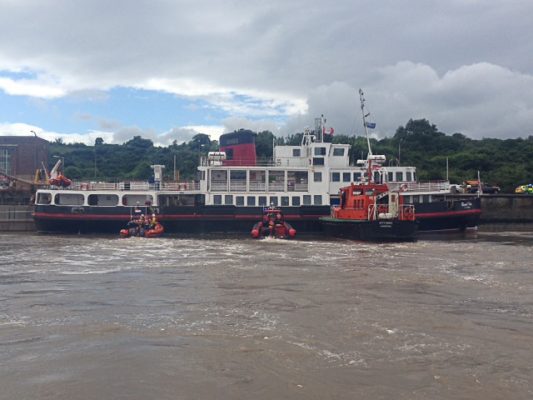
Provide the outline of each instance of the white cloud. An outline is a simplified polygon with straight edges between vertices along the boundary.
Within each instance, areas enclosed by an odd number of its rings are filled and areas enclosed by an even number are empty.
[[[339,0],[328,4],[317,0],[274,0],[267,2],[223,2],[211,0],[111,2],[100,0],[73,2],[58,0],[37,2],[4,0],[0,6],[0,89],[10,95],[24,95],[46,99],[123,87],[153,90],[207,101],[212,107],[230,114],[248,126],[261,125],[256,119],[276,121],[289,116],[288,126],[279,128],[284,132],[297,131],[323,113],[338,131],[349,134],[360,131],[357,89],[362,86],[367,92],[368,105],[376,119],[379,135],[390,135],[410,118],[426,118],[443,130],[464,132],[475,137],[490,136],[507,137],[531,134],[533,101],[530,94],[533,66],[530,16],[533,12],[533,3],[528,0],[497,1],[459,0],[444,3],[413,0],[407,5],[402,2],[361,0]],[[145,130],[138,130],[154,139],[166,134]],[[127,131],[117,131],[117,137],[126,137]],[[32,77],[15,74],[28,70]],[[136,126],[134,118],[124,125]]]

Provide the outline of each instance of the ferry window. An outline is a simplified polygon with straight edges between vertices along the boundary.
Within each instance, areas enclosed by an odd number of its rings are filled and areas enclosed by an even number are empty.
[[[344,172],[343,175],[343,182],[350,182],[351,180],[351,173],[349,172]]]
[[[254,206],[256,205],[255,196],[247,196],[247,205],[250,206]]]
[[[275,196],[271,196],[270,199],[270,205],[274,206],[278,206],[278,198]]]
[[[92,194],[88,196],[88,204],[91,206],[114,206],[118,205],[119,198],[118,195],[95,194]]]
[[[152,204],[153,200],[153,199],[152,195],[124,195],[122,199],[122,204],[125,206],[143,206]]]
[[[244,206],[244,196],[236,196],[236,205],[239,206]]]
[[[287,171],[287,190],[290,191],[304,192],[308,191],[308,171]]]
[[[289,206],[289,197],[287,196],[282,196],[281,199],[281,206]]]
[[[258,205],[261,206],[265,206],[269,205],[267,203],[267,197],[265,196],[259,196],[258,201]]]
[[[354,182],[358,182],[361,181],[361,173],[359,172],[354,172],[353,176],[353,180]]]
[[[285,175],[284,171],[274,171],[270,170],[268,175],[269,185],[268,190],[271,191],[285,191]]]
[[[333,156],[344,156],[344,150],[346,149],[342,148],[334,148],[333,151]]]
[[[292,199],[292,206],[300,206],[300,197],[298,196],[293,196]]]
[[[303,198],[303,205],[311,205],[311,196],[309,195],[304,195]]]
[[[413,204],[420,203],[420,199],[419,197],[421,196],[413,196]]]
[[[406,172],[406,181],[412,181],[412,173],[410,172]]]
[[[314,195],[314,205],[321,205],[322,203],[322,196],[320,195]]]
[[[396,181],[400,182],[403,181],[403,172],[396,172]]]
[[[324,165],[324,158],[320,157],[314,157],[313,160],[313,165]]]
[[[55,199],[55,204],[62,205],[83,205],[84,201],[84,196],[80,194],[62,193],[64,194],[56,194]]]
[[[382,183],[381,180],[381,174],[377,171],[375,171],[374,174],[374,182],[378,183],[378,184]]]
[[[430,198],[429,195],[423,195],[422,198],[422,203],[428,203],[430,202]]]
[[[259,170],[257,171],[250,171],[249,174],[249,190],[252,191],[265,191],[266,189],[266,171],[264,170]]]
[[[332,181],[335,182],[340,182],[340,173],[338,172],[333,172],[332,175]]]
[[[322,172],[314,172],[314,182],[322,182]]]
[[[50,204],[52,199],[52,197],[50,193],[39,193],[37,197],[37,204]]]
[[[301,149],[293,149],[293,157],[300,157],[301,155]]]
[[[233,205],[233,195],[225,195],[224,203],[227,205]]]
[[[222,203],[222,195],[214,195],[213,197],[213,201],[215,205],[221,205]]]
[[[417,173],[413,172],[413,177],[412,181],[416,181],[416,174]]]
[[[216,191],[226,191],[227,189],[227,181],[228,175],[226,170],[212,170],[211,173],[211,190]]]
[[[314,155],[319,156],[325,156],[326,154],[326,148],[324,147],[315,147],[314,151]]]
[[[233,191],[246,191],[246,171],[244,170],[231,170],[230,173],[230,190]]]
[[[393,174],[394,176],[393,172],[388,172],[387,177],[387,181],[389,182],[393,182]]]
[[[233,152],[233,148],[230,148],[225,150],[226,155],[226,159],[229,160],[233,160],[234,153]]]

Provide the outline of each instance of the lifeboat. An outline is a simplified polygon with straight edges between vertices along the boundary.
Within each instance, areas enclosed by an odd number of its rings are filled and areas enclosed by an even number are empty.
[[[327,236],[341,237],[369,241],[407,241],[414,240],[418,226],[415,216],[415,210],[413,204],[403,204],[404,196],[400,196],[399,191],[391,191],[386,184],[364,183],[345,187],[340,189],[340,204],[332,208],[331,217],[320,217],[321,228]]]
[[[264,208],[262,219],[253,226],[251,233],[252,238],[263,238],[270,237],[280,239],[290,239],[295,237],[296,231],[289,223],[285,221],[283,214],[279,208],[274,207]]]
[[[121,238],[136,237],[141,237],[152,238],[161,236],[164,232],[164,228],[162,224],[155,220],[155,216],[149,221],[145,220],[143,215],[138,219],[133,219],[127,224],[126,228],[122,229],[119,233]]]

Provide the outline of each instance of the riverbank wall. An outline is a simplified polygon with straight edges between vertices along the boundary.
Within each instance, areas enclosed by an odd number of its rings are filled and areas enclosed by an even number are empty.
[[[35,231],[35,226],[32,215],[33,207],[29,205],[0,205],[0,232],[19,231]]]
[[[533,231],[533,196],[529,195],[505,194],[497,194],[495,195],[481,195],[481,204],[482,212],[479,224],[480,230],[494,231],[499,230],[514,230]]]

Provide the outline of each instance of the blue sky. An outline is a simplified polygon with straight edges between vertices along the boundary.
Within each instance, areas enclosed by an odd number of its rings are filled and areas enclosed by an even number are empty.
[[[357,90],[364,88],[368,106],[377,125],[375,133],[378,137],[390,136],[410,119],[425,118],[446,133],[460,132],[470,137],[526,137],[533,134],[533,34],[530,22],[533,6],[529,0],[451,0],[444,2],[421,0],[400,1],[338,0],[330,4],[315,0],[232,1],[198,0],[158,0],[73,2],[65,0],[34,1],[28,0],[0,0],[0,135],[27,135],[32,129],[45,139],[92,144],[97,136],[119,144],[138,134],[161,145],[188,140],[196,133],[208,133],[216,140],[221,133],[241,128],[272,131],[277,135],[292,134],[312,125],[314,118],[324,113],[336,133],[358,135],[362,133]]]

